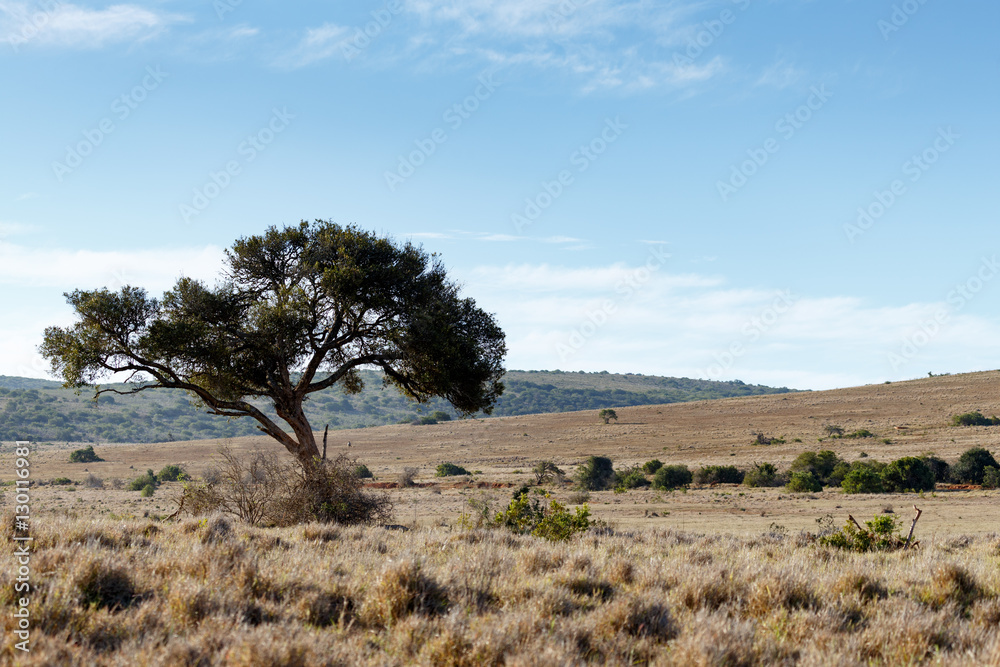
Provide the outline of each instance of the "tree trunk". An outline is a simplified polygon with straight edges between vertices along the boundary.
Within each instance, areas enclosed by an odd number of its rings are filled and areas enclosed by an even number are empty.
[[[288,449],[297,459],[302,467],[307,469],[315,466],[320,458],[320,454],[312,428],[299,403],[289,410],[276,407],[276,412],[280,418],[287,422],[292,429],[297,443],[297,449]]]

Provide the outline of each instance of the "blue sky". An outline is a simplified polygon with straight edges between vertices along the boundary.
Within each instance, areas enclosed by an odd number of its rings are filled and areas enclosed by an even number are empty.
[[[805,0],[631,2],[610,0],[414,1],[279,4],[233,0],[99,4],[0,1],[0,313],[0,374],[45,377],[47,368],[35,352],[45,326],[72,322],[63,291],[138,283],[158,294],[183,274],[213,281],[225,246],[270,226],[318,218],[358,224],[437,251],[467,294],[497,316],[508,335],[508,368],[640,372],[820,389],[1000,367],[997,165],[1000,143],[995,114],[1000,96],[1000,6],[989,2]]]

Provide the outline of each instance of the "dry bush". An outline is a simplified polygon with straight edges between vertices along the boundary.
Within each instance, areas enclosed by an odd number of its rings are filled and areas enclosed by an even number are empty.
[[[415,467],[404,467],[398,476],[398,482],[400,487],[408,488],[414,486],[414,479],[419,471],[419,469]]]
[[[332,461],[323,461],[308,469],[292,463],[283,462],[275,453],[255,450],[241,456],[225,446],[220,449],[221,462],[202,484],[185,486],[178,511],[198,515],[219,511],[235,516],[251,525],[286,526],[314,521],[326,523],[359,524],[385,523],[392,519],[392,503],[387,494],[370,493],[363,490],[363,482],[355,475],[356,461],[342,454]]]

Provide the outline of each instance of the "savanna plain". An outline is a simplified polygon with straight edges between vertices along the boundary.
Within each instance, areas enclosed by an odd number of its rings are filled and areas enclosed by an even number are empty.
[[[17,603],[13,486],[4,486],[2,599],[5,637],[0,662],[21,665],[559,665],[592,664],[737,665],[1000,664],[1000,492],[974,484],[939,483],[923,492],[845,494],[837,485],[800,493],[778,486],[693,482],[671,488],[578,489],[574,474],[593,456],[608,457],[619,474],[654,460],[696,471],[710,465],[750,471],[767,462],[783,475],[804,452],[830,451],[847,463],[932,455],[953,464],[972,447],[997,452],[1000,426],[953,426],[955,414],[1000,412],[1000,372],[983,372],[820,392],[803,392],[615,409],[618,419],[605,424],[595,411],[449,421],[330,432],[329,451],[364,464],[374,477],[364,480],[366,493],[387,494],[394,507],[391,525],[302,524],[271,528],[216,511],[205,515],[176,511],[185,485],[198,485],[218,467],[220,445],[243,457],[284,450],[266,438],[95,446],[100,462],[71,463],[69,456],[80,444],[39,444],[31,452],[30,652],[14,648]],[[554,501],[571,513],[589,512],[588,526],[561,540],[519,531],[494,517],[513,506],[515,495],[547,508]],[[824,540],[853,516],[861,524],[889,520],[905,538],[916,508],[921,512],[909,547],[860,552]],[[147,495],[127,489],[129,480],[172,464],[182,467],[190,482],[164,482]],[[3,443],[0,480],[13,482],[16,457],[12,443]],[[547,460],[567,474],[538,484],[532,469]],[[434,476],[444,462],[465,468],[466,475]],[[833,437],[837,430],[865,437]]]

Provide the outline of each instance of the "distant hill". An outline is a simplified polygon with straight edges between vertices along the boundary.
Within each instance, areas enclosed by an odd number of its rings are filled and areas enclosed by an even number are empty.
[[[235,437],[260,434],[250,418],[229,419],[205,413],[185,391],[153,390],[130,396],[104,395],[96,406],[89,392],[78,394],[56,381],[0,376],[0,440],[66,441],[75,442],[150,442]],[[786,393],[794,390],[746,384],[740,381],[722,382],[645,375],[551,371],[508,371],[504,380],[506,388],[493,413],[498,416],[564,412],[581,410],[670,403],[751,395]],[[306,414],[315,428],[342,429],[424,421],[435,411],[438,419],[458,416],[446,401],[438,399],[421,406],[405,398],[392,388],[383,388],[380,373],[363,370],[366,388],[358,395],[346,395],[337,387],[312,395],[306,404]],[[254,403],[273,418],[273,409],[262,401]]]

